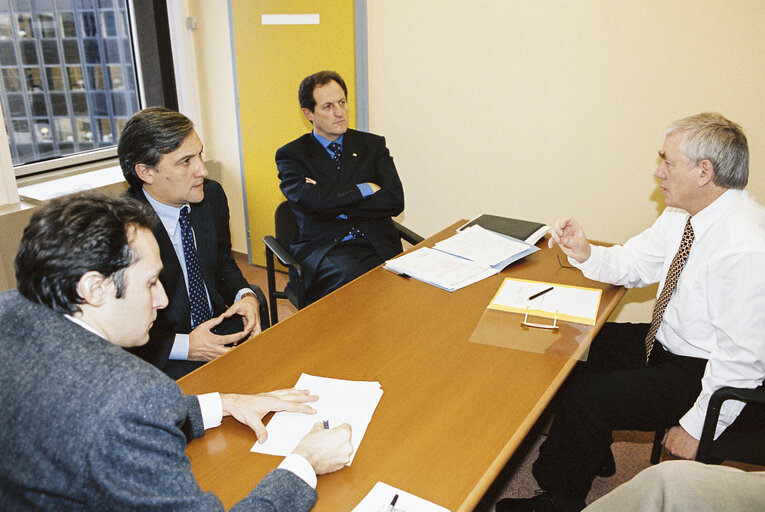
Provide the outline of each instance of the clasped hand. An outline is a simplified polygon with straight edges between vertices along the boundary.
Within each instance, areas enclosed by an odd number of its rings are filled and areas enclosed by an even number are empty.
[[[211,361],[231,349],[227,346],[234,344],[260,332],[260,327],[258,303],[254,295],[245,295],[231,306],[222,314],[198,325],[189,335],[189,350],[188,359],[195,361]],[[244,323],[243,331],[227,335],[218,335],[213,333],[212,329],[219,325],[223,320],[236,314],[242,316]]]

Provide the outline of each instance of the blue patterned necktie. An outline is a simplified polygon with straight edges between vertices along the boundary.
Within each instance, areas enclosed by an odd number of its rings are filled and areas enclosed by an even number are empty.
[[[327,147],[333,152],[334,156],[332,157],[338,171],[340,171],[341,167],[342,146],[336,142],[331,142]]]
[[[201,323],[211,318],[211,314],[197,255],[192,228],[189,219],[189,208],[187,205],[182,207],[179,218],[181,229],[182,244],[187,272],[189,298],[191,313],[191,328],[193,329]]]
[[[689,217],[685,227],[679,248],[670,265],[665,282],[660,295],[656,302],[649,330],[645,340],[646,350],[646,363],[649,359],[654,345],[656,335],[668,303],[672,296],[675,289],[680,274],[688,257],[690,250],[695,238],[691,222],[691,218]]]

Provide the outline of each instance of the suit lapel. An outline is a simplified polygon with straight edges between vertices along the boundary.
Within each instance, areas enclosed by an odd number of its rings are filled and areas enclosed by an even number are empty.
[[[351,177],[355,175],[356,167],[360,153],[360,149],[357,144],[356,133],[354,130],[348,129],[343,138],[343,152],[341,162],[341,174],[346,177]]]
[[[306,153],[312,168],[316,170],[319,176],[313,177],[318,181],[328,180],[333,183],[337,182],[340,177],[334,162],[329,153],[312,134],[308,134],[307,149]]]

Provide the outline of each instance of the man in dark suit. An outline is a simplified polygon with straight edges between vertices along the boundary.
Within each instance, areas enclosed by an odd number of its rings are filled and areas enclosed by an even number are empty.
[[[304,78],[299,89],[299,100],[303,114],[313,125],[313,131],[280,148],[275,155],[281,189],[297,219],[299,236],[290,248],[303,267],[308,301],[316,300],[354,279],[402,251],[400,239],[391,217],[400,214],[404,207],[403,189],[384,138],[373,134],[348,129],[347,87],[342,78],[333,71],[322,71]]]
[[[150,326],[167,301],[159,276],[162,265],[147,209],[132,199],[80,194],[59,199],[39,207],[25,230],[16,259],[17,290],[0,293],[0,430],[0,509],[4,511],[60,510],[75,511],[136,510],[223,511],[223,506],[211,492],[203,492],[196,483],[185,450],[187,440],[201,435],[227,414],[252,427],[261,441],[266,434],[260,419],[271,410],[312,412],[303,402],[317,399],[304,392],[288,389],[259,395],[219,394],[217,419],[202,404],[214,394],[184,397],[176,383],[154,367],[122,349],[147,343]],[[349,425],[323,430],[320,421],[288,457],[231,510],[307,512],[316,500],[315,475],[341,469],[353,452]]]
[[[159,217],[152,230],[159,244],[164,268],[160,278],[169,298],[169,306],[162,311],[150,333],[150,343],[134,352],[172,376],[178,378],[229,350],[228,346],[259,332],[258,303],[231,254],[228,205],[224,191],[218,183],[206,179],[207,171],[202,160],[202,144],[190,120],[181,114],[164,108],[155,107],[141,110],[130,119],[121,133],[118,152],[123,173],[130,186],[128,195],[151,206]]]

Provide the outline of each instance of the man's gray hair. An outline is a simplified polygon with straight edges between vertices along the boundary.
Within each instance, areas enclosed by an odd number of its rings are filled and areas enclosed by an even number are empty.
[[[682,132],[683,136],[680,148],[694,165],[707,158],[714,166],[714,184],[727,189],[743,189],[748,183],[748,167],[749,161],[747,140],[740,126],[717,113],[703,113],[681,119],[674,122],[665,129],[665,138],[674,132]]]

